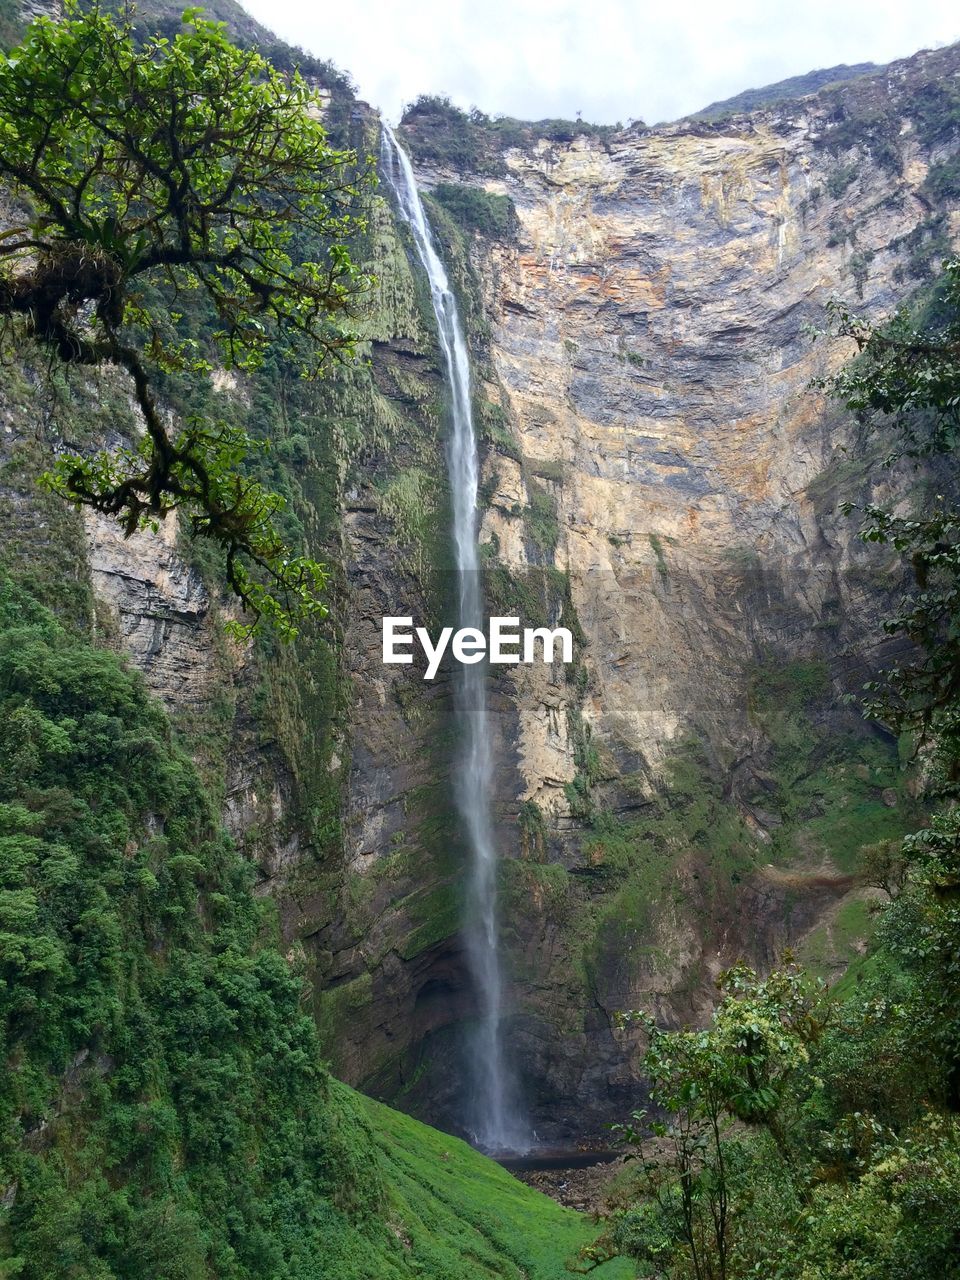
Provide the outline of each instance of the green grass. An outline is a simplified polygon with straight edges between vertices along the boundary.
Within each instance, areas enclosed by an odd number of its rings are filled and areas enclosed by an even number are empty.
[[[814,841],[823,847],[841,872],[851,873],[856,870],[859,850],[864,846],[887,840],[900,839],[917,824],[918,814],[912,805],[907,813],[901,808],[888,808],[880,801],[870,796],[854,795],[844,807],[831,808],[826,814],[805,824],[805,830]]]
[[[389,1205],[389,1223],[399,1239],[406,1270],[370,1271],[369,1280],[418,1274],[444,1280],[558,1280],[569,1275],[565,1263],[596,1237],[599,1229],[586,1217],[564,1208],[518,1180],[462,1142],[365,1098],[362,1103],[374,1132]],[[635,1274],[632,1263],[625,1259],[605,1265],[602,1274],[615,1280],[625,1280]]]
[[[828,981],[847,976],[851,967],[863,959],[862,944],[872,935],[874,922],[867,902],[860,898],[853,898],[843,904],[832,921],[821,925],[809,934],[796,949],[797,960],[811,973]]]
[[[328,1076],[302,976],[303,956],[278,950],[275,911],[253,894],[253,870],[220,828],[217,806],[142,681],[122,660],[66,629],[28,594],[7,581],[0,588],[0,1077],[0,1185],[16,1192],[0,1209],[0,1275],[35,1280],[69,1276],[76,1280],[392,1280],[562,1277],[565,1259],[592,1238],[594,1226],[522,1185],[468,1147],[364,1099]],[[330,992],[320,1013],[328,1028],[354,1022],[370,1004],[371,977],[366,973]],[[443,917],[437,897],[423,902],[424,928]]]

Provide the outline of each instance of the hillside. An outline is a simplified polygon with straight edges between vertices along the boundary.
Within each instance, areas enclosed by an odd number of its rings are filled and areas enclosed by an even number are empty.
[[[830,68],[815,70],[803,75],[790,77],[756,89],[746,90],[729,98],[712,103],[692,114],[689,118],[716,121],[728,116],[781,105],[795,99],[810,95],[822,89],[869,74],[878,74],[883,71],[876,64],[868,62],[851,65],[841,64]]]
[[[185,1280],[557,1277],[596,1227],[532,1192],[466,1145],[470,1035],[482,1013],[466,920],[471,841],[462,816],[456,669],[383,664],[382,618],[407,615],[435,630],[455,609],[448,371],[416,241],[386,182],[353,195],[365,219],[349,250],[372,281],[359,317],[359,357],[306,380],[290,345],[245,368],[227,367],[209,300],[155,291],[200,358],[190,377],[171,360],[157,379],[166,422],[212,421],[270,443],[244,466],[282,500],[278,520],[291,549],[326,562],[328,616],[310,618],[290,645],[269,630],[238,640],[223,554],[172,516],[124,535],[112,516],[74,509],[36,483],[59,454],[133,445],[142,429],[119,366],[60,367],[34,340],[17,337],[0,366],[0,840],[0,998],[5,1010],[4,1137],[0,1150],[0,1276]],[[891,63],[829,69],[745,93],[674,124],[599,130],[581,122],[492,119],[426,96],[399,126],[466,332],[477,456],[478,572],[488,611],[572,632],[571,663],[491,668],[485,678],[503,1029],[531,1132],[568,1150],[599,1140],[647,1099],[649,1027],[618,1015],[643,1009],[660,1029],[711,1028],[719,974],[744,962],[765,976],[786,951],[854,1001],[892,970],[883,1009],[908,1008],[911,911],[949,936],[956,898],[952,869],[883,922],[888,889],[863,869],[930,820],[930,784],[944,781],[913,740],[860,710],[864,684],[911,650],[884,625],[914,582],[894,543],[860,537],[846,505],[924,512],[955,494],[955,467],[935,450],[893,461],[891,422],[871,434],[824,387],[855,351],[829,317],[834,299],[877,324],[908,303],[935,317],[944,306],[943,264],[960,243],[960,45]],[[740,1168],[781,1170],[748,1196],[798,1223],[814,1198],[844,1214],[850,1187],[879,1223],[888,1178],[920,1240],[955,1167],[951,1108],[947,1052],[938,1041],[918,1070],[907,1050],[927,1013],[886,1040],[879,1013],[851,1050],[829,1041],[826,1063],[851,1097],[869,1086],[874,1033],[888,1073],[902,1060],[916,1085],[894,1079],[913,1111],[881,1098],[879,1130],[844,1136],[847,1095],[822,1097],[810,1053],[791,1068],[811,1185],[789,1190],[777,1146],[750,1146]],[[282,44],[227,1],[216,13],[284,70],[301,64],[335,143],[377,156],[381,124],[338,69]],[[646,1240],[646,1209],[617,1218],[618,1250]],[[173,9],[144,7],[137,31],[174,30]],[[808,1258],[812,1280],[875,1280],[869,1270],[828,1274]],[[834,1122],[835,1167],[810,1153]],[[902,966],[872,957],[893,928]],[[20,17],[7,7],[0,36],[11,39]],[[929,1165],[932,1191],[909,1202]],[[954,1227],[937,1218],[942,1257]]]
[[[5,582],[0,597],[0,713],[5,761],[0,777],[2,1007],[7,1067],[2,1086],[6,1136],[0,1157],[4,1215],[0,1235],[1,1274],[35,1280],[63,1277],[251,1277],[329,1280],[417,1277],[554,1277],[594,1232],[589,1223],[521,1184],[466,1145],[355,1095],[323,1070],[315,1027],[304,1011],[302,981],[276,950],[271,912],[252,896],[250,869],[222,831],[196,771],[174,739],[163,713],[124,662],[62,627],[29,596]]]

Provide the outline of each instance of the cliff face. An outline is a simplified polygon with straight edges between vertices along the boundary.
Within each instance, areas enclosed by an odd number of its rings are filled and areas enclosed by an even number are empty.
[[[583,654],[591,679],[582,714],[606,742],[619,743],[652,776],[671,744],[691,725],[710,740],[717,756],[737,760],[750,748],[737,675],[766,642],[805,647],[810,627],[830,609],[837,614],[827,652],[855,654],[864,616],[847,574],[859,560],[854,524],[835,518],[826,490],[838,455],[869,461],[811,383],[851,356],[852,344],[811,337],[808,328],[825,326],[825,304],[835,296],[872,315],[890,312],[911,288],[910,242],[919,225],[953,243],[960,221],[956,210],[932,212],[926,177],[935,154],[904,116],[895,127],[901,167],[886,169],[860,144],[831,155],[830,105],[814,100],[709,128],[681,124],[617,137],[506,153],[507,177],[486,185],[513,198],[521,224],[516,245],[494,247],[479,260],[492,327],[490,353],[520,457],[487,456],[492,498],[483,526],[503,562],[518,569],[539,558],[525,535],[536,489],[548,493],[559,529],[551,561],[570,574],[576,609],[589,638]],[[524,792],[549,812],[564,813],[563,784],[573,777],[572,755],[549,715],[524,706],[518,737]],[[738,586],[755,576],[794,618],[747,613]],[[549,753],[557,755],[553,777],[544,765]]]
[[[951,48],[754,115],[549,141],[528,130],[513,148],[491,127],[462,161],[434,145],[444,126],[411,118],[406,131],[469,322],[483,450],[483,533],[490,611],[571,624],[578,644],[573,668],[509,668],[489,682],[497,745],[504,943],[512,981],[510,1034],[540,1132],[589,1132],[638,1103],[631,1042],[612,1029],[617,1010],[651,1006],[668,1022],[702,1015],[717,971],[742,954],[764,965],[788,942],[827,975],[849,962],[866,927],[866,905],[850,876],[857,846],[905,829],[913,801],[893,745],[839,700],[883,660],[875,625],[900,584],[894,563],[866,552],[837,504],[920,482],[881,469],[882,446],[863,441],[810,384],[850,355],[849,344],[808,336],[835,295],[876,316],[910,294],[958,237],[955,84],[960,52]],[[386,612],[435,620],[447,598],[442,385],[424,292],[387,205],[377,202],[366,252],[381,281],[368,332],[372,362],[290,402],[275,427],[294,504],[308,538],[339,566],[332,627],[287,652],[233,652],[219,638],[216,590],[184,560],[173,530],[125,544],[106,525],[87,525],[85,542],[101,633],[132,655],[217,774],[232,830],[259,864],[291,949],[305,956],[329,1053],[342,1076],[437,1122],[455,1122],[458,1027],[473,1009],[458,933],[463,848],[449,805],[450,681],[380,664],[380,619]],[[4,418],[21,478],[36,404],[11,384]],[[16,530],[49,528],[9,472],[3,514]],[[220,389],[244,413],[276,389],[232,383]],[[477,220],[493,196],[510,198],[517,218]],[[77,529],[57,543],[80,555]]]
[[[743,953],[763,966],[788,942],[828,974],[851,958],[867,908],[849,879],[856,845],[895,832],[911,804],[888,745],[837,704],[884,660],[878,622],[901,584],[894,559],[867,554],[839,501],[909,493],[917,478],[886,473],[879,444],[863,440],[812,384],[850,357],[852,344],[813,336],[832,297],[874,316],[891,312],[929,274],[960,230],[955,187],[942,181],[956,148],[955,84],[960,54],[954,49],[917,56],[872,77],[749,116],[528,144],[470,160],[492,177],[450,168],[421,116],[407,123],[426,184],[463,183],[513,200],[519,225],[512,244],[474,238],[472,256],[490,326],[484,395],[499,406],[507,439],[495,438],[486,455],[483,534],[492,563],[506,566],[514,582],[541,582],[544,563],[560,572],[583,636],[573,679],[521,667],[498,683],[503,756],[500,796],[507,846],[521,856],[505,869],[506,929],[516,976],[514,1038],[546,1130],[571,1107],[589,1124],[636,1099],[627,1046],[610,1029],[617,1009],[654,1006],[667,1021],[695,1016],[709,1002],[711,977]]]

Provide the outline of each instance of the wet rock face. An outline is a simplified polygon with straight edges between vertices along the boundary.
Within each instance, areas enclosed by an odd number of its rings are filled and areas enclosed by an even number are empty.
[[[508,243],[466,235],[450,272],[469,299],[477,401],[484,420],[482,532],[488,565],[521,584],[533,566],[540,576],[521,599],[542,605],[554,626],[566,609],[577,625],[576,668],[504,667],[489,679],[491,718],[497,749],[497,835],[503,856],[502,933],[511,981],[509,1039],[539,1135],[558,1142],[597,1132],[643,1103],[634,1041],[615,1030],[616,1011],[644,1006],[670,1025],[707,1016],[718,972],[742,955],[762,968],[857,904],[833,836],[785,837],[772,709],[758,709],[752,671],[817,660],[832,691],[805,731],[823,744],[866,733],[834,699],[860,685],[884,653],[864,645],[898,585],[893,563],[870,557],[837,509],[842,498],[887,497],[911,478],[892,474],[810,384],[849,357],[849,344],[807,336],[835,295],[874,315],[888,312],[917,285],[927,247],[955,240],[960,218],[953,203],[935,209],[924,178],[956,142],[920,136],[909,108],[915,87],[957,73],[955,49],[900,63],[881,77],[778,109],[711,124],[689,123],[506,151],[500,177],[423,171],[423,181],[455,180],[513,198],[519,227]],[[288,742],[270,735],[248,693],[257,677],[249,654],[224,651],[202,580],[178,557],[171,525],[126,541],[104,520],[86,523],[90,570],[102,619],[182,723],[204,716],[225,688],[234,707],[223,766],[226,820],[261,868],[261,891],[276,898],[284,938],[306,962],[317,1016],[334,1066],[350,1082],[455,1129],[462,1025],[475,1011],[458,935],[465,850],[450,811],[451,704],[448,672],[426,685],[416,670],[381,665],[382,614],[435,618],[444,592],[434,581],[445,535],[442,391],[424,305],[402,244],[383,208],[373,222],[378,290],[370,384],[332,381],[329,420],[363,425],[361,443],[337,442],[337,529],[328,551],[344,569],[337,599],[336,674],[342,705],[332,729],[293,704],[313,669],[289,673]],[[710,788],[706,820],[699,791],[678,820],[669,806],[683,787],[672,762],[693,743]],[[849,124],[866,107],[886,121],[896,164]],[[876,770],[876,804],[900,820],[904,802]],[[327,734],[330,751],[297,766],[297,739]],[[337,809],[318,816],[319,774]],[[842,782],[834,807],[853,807],[854,783]],[[797,822],[822,818],[813,799]]]
[[[209,614],[210,599],[198,573],[185,563],[176,550],[177,524],[174,517],[164,520],[158,533],[139,531],[126,538],[115,520],[89,511],[84,519],[91,579],[94,593],[113,622],[120,645],[142,671],[151,690],[173,711],[200,706],[207,700],[216,671]]]

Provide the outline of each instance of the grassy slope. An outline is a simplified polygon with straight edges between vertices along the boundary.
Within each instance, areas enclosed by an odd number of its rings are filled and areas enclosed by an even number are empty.
[[[781,104],[817,92],[821,89],[881,70],[877,64],[867,62],[850,66],[843,64],[784,79],[766,86],[746,90],[729,98],[711,103],[689,117],[690,119],[719,120],[734,114],[745,113]]]
[[[582,1215],[566,1209],[524,1184],[459,1140],[425,1126],[380,1104],[363,1100],[375,1131],[390,1202],[402,1230],[409,1273],[463,1280],[493,1276],[513,1280],[557,1280],[570,1274],[565,1265],[581,1246],[595,1238],[598,1228]],[[604,1276],[624,1279],[635,1272],[628,1260],[618,1260],[604,1268]]]
[[[566,1274],[565,1261],[595,1233],[592,1224],[535,1192],[462,1143],[360,1097],[322,1069],[315,1026],[303,1013],[303,985],[276,948],[269,910],[253,897],[251,870],[225,836],[201,780],[139,676],[8,582],[0,585],[0,1189],[0,1276],[32,1280],[334,1280],[512,1280],[549,1280]]]

